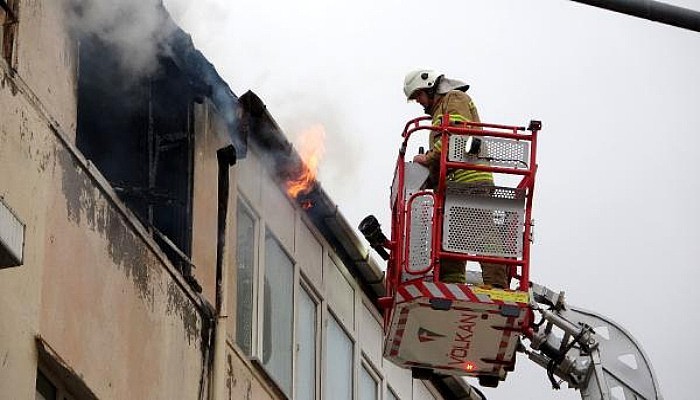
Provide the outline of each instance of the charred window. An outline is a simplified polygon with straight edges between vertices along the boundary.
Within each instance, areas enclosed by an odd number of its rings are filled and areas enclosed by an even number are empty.
[[[150,230],[177,266],[189,269],[189,258],[191,254],[193,155],[193,108],[196,94],[190,81],[171,59],[159,57],[154,71],[142,74],[124,68],[118,52],[106,43],[95,37],[81,39],[79,47],[78,113],[77,146],[95,164],[110,182],[120,197],[135,213]]]
[[[2,47],[1,52],[2,57],[12,68],[15,42],[15,38],[17,30],[17,18],[18,0],[0,0],[0,43]]]

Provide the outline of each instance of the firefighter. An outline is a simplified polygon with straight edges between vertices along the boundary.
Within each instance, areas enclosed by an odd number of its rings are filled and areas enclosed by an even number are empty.
[[[423,107],[426,114],[431,116],[433,125],[440,125],[445,114],[449,116],[450,124],[458,124],[466,121],[475,122],[480,122],[477,109],[472,99],[465,92],[469,89],[469,85],[459,80],[447,78],[434,70],[420,69],[408,73],[405,78],[404,85],[404,92],[408,100],[416,101]],[[440,132],[432,130],[430,138],[429,149],[425,154],[416,155],[413,161],[426,166],[430,171],[430,181],[429,185],[433,188],[437,186],[435,178],[438,176],[441,147]],[[446,179],[474,186],[494,186],[492,173],[488,172],[464,169],[450,170]],[[507,266],[499,264],[481,263],[482,275],[484,284],[495,287],[508,288],[510,280]],[[440,270],[440,281],[448,283],[466,283],[465,269],[466,265],[464,261],[442,259]],[[485,159],[479,163],[488,163]]]

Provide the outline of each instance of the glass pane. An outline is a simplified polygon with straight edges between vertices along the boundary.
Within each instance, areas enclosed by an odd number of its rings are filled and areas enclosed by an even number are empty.
[[[353,364],[353,343],[335,319],[330,317],[327,330],[327,353],[325,369],[326,369],[327,382],[325,395],[326,399],[343,400],[353,400],[353,376],[352,372]]]
[[[297,362],[296,369],[297,371],[296,400],[314,400],[315,396],[316,354],[316,336],[317,332],[316,327],[316,304],[306,291],[302,289],[298,305],[299,311],[297,330]]]
[[[266,236],[265,253],[264,307],[263,340],[263,364],[287,396],[291,396],[292,380],[292,358],[293,284],[293,263],[284,252],[276,239],[269,234]]]
[[[237,209],[237,295],[236,307],[237,309],[236,320],[236,342],[243,351],[248,355],[252,355],[252,335],[253,331],[252,327],[253,307],[253,270],[255,238],[255,220],[245,208],[246,207],[239,201]]]
[[[44,374],[37,370],[35,398],[37,400],[55,400],[57,395],[57,390],[55,386],[48,380]]]
[[[430,400],[437,400],[430,392],[423,381],[419,380],[413,380],[413,399]]]
[[[374,378],[366,368],[364,365],[361,369],[359,386],[360,396],[360,400],[377,400],[377,383]]]
[[[342,273],[339,266],[333,260],[329,268],[327,269],[328,275],[326,282],[330,300],[335,314],[346,326],[350,327],[354,325],[354,290],[351,285]]]

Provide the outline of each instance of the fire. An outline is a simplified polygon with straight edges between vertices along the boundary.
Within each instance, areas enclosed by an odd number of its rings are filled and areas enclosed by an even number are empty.
[[[312,185],[316,179],[319,163],[324,153],[325,128],[320,124],[316,124],[300,134],[298,141],[298,151],[303,161],[299,172],[296,176],[289,179],[286,184],[289,197],[296,198],[301,194],[307,193],[312,189]]]

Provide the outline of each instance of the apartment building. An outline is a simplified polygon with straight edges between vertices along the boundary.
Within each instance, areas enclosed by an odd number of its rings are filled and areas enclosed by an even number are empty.
[[[263,102],[253,91],[236,96],[158,1],[94,2],[90,1],[0,0],[2,55],[0,59],[0,369],[0,399],[221,399],[367,400],[467,398],[470,388],[463,380],[437,377],[429,381],[417,380],[382,358],[382,320],[375,301],[383,292],[381,269],[318,181],[296,199],[286,193],[286,184],[304,165]]]

